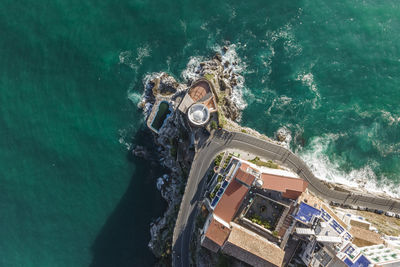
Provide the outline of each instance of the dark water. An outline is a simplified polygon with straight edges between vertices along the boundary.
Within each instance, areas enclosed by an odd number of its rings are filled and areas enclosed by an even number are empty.
[[[164,203],[155,188],[155,179],[165,171],[143,160],[130,157],[127,148],[133,144],[151,144],[148,133],[144,131],[143,116],[136,106],[143,91],[142,80],[146,74],[155,71],[166,71],[181,79],[181,73],[191,74],[186,64],[211,55],[227,42],[234,44],[232,57],[239,61],[246,87],[239,88],[245,107],[241,123],[270,135],[283,126],[292,132],[292,148],[300,153],[322,178],[342,181],[350,184],[367,183],[367,187],[381,189],[384,180],[388,189],[400,181],[400,87],[398,75],[400,68],[400,5],[398,1],[291,1],[126,1],[4,1],[0,2],[0,224],[0,266],[149,266],[155,261],[147,248],[149,223],[163,213]]]

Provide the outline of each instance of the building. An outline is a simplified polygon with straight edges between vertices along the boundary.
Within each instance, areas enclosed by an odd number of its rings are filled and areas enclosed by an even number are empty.
[[[181,112],[187,115],[188,120],[192,126],[202,126],[206,125],[210,118],[211,113],[216,112],[217,108],[215,93],[213,86],[207,79],[202,78],[195,81],[188,90],[186,94],[182,100],[178,108]]]
[[[301,256],[302,261],[308,266],[312,267],[327,266],[338,266],[357,267],[366,266],[370,267],[374,266],[378,267],[389,266],[400,266],[400,252],[396,246],[397,238],[388,238],[384,240],[378,233],[369,230],[369,224],[364,222],[364,219],[357,216],[347,215],[340,217],[323,203],[315,203],[311,206],[304,202],[300,202],[295,217],[297,222],[295,230],[295,234],[300,237],[303,241]]]
[[[286,257],[286,252],[294,256],[295,251],[287,250],[286,242],[290,239],[300,242],[297,251],[299,255],[298,260],[303,262],[307,267],[389,267],[400,266],[400,237],[382,236],[375,231],[371,231],[372,227],[363,217],[341,212],[335,212],[321,200],[307,192],[307,182],[299,178],[294,174],[278,170],[269,170],[265,168],[259,168],[251,163],[233,157],[222,173],[217,175],[220,179],[212,180],[210,185],[211,191],[206,201],[210,212],[202,231],[201,245],[214,252],[221,252],[236,258],[253,266],[282,266]]]
[[[257,234],[233,222],[231,224],[232,228],[231,232],[227,240],[222,247],[222,251],[227,254],[251,265],[254,266],[266,267],[281,266],[283,261],[284,255],[284,251],[278,246],[268,241],[268,240]]]
[[[220,182],[216,180],[211,183],[210,197],[206,200],[210,213],[202,230],[201,245],[214,252],[221,251],[253,266],[282,266],[285,253],[284,248],[288,237],[291,231],[292,220],[291,213],[294,209],[296,196],[301,194],[306,190],[307,184],[301,178],[287,177],[263,172],[251,163],[233,157],[222,173],[223,178]]]

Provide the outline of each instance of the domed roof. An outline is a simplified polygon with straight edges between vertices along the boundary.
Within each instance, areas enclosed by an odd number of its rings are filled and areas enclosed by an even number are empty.
[[[203,125],[209,120],[210,114],[208,108],[203,104],[195,104],[191,106],[188,111],[188,117],[190,122],[196,125]]]
[[[262,188],[263,184],[263,180],[261,179],[257,179],[255,183],[256,187],[261,188]]]

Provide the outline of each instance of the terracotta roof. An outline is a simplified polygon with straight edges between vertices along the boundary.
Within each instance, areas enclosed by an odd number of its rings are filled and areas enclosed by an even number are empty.
[[[199,81],[190,88],[189,93],[190,97],[196,102],[203,98],[205,95],[211,91],[207,82],[203,81]]]
[[[288,177],[270,174],[262,173],[261,177],[263,181],[263,189],[267,189],[276,191],[283,192],[283,193],[290,190],[292,193],[293,191],[300,192],[304,192],[308,185],[307,181],[304,180],[299,178]]]
[[[202,103],[206,106],[207,106],[207,108],[211,111],[209,112],[216,111],[216,105],[213,97],[210,98]]]
[[[251,186],[254,180],[255,180],[255,176],[247,172],[247,167],[248,169],[249,165],[242,163],[240,167],[237,171],[235,175],[235,178],[239,180],[249,186]]]
[[[270,242],[266,239],[246,229],[235,223],[231,223],[232,229],[231,233],[222,249],[226,253],[232,256],[253,266],[282,266],[283,259],[285,254],[283,250],[276,245]]]
[[[374,245],[382,244],[383,240],[379,234],[372,231],[361,228],[360,227],[352,226],[349,232],[353,235],[354,241],[352,242],[356,245],[360,247]]]
[[[220,246],[222,246],[228,237],[229,233],[230,233],[230,229],[219,222],[214,218],[211,221],[206,233],[205,236]]]
[[[214,210],[214,214],[223,220],[229,223],[233,218],[240,206],[249,189],[249,188],[241,184],[233,178],[224,193]]]

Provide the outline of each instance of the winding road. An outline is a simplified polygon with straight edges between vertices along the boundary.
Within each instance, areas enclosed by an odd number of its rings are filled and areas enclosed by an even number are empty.
[[[228,149],[238,149],[276,161],[289,168],[309,183],[308,189],[315,194],[327,200],[345,204],[400,213],[400,200],[380,197],[358,193],[349,193],[340,191],[332,190],[312,173],[307,165],[297,156],[289,150],[280,146],[257,138],[243,133],[230,132],[223,130],[215,132],[206,142],[199,144],[190,172],[174,230],[172,248],[173,248],[172,261],[173,266],[189,266],[189,251],[191,236],[194,230],[198,209],[198,203],[202,200],[207,177],[205,175],[210,165],[217,154]]]

